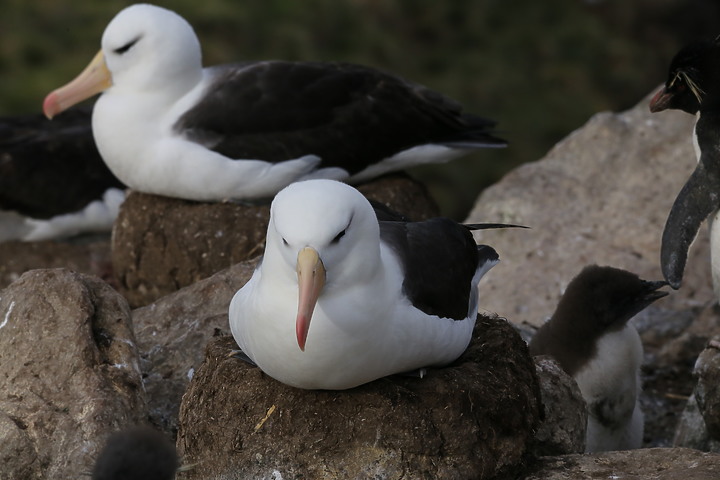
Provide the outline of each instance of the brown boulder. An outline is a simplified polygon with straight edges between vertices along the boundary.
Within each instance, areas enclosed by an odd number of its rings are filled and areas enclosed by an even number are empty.
[[[555,457],[544,457],[534,466],[533,471],[522,478],[526,480],[598,480],[619,479],[688,480],[715,480],[720,470],[720,454],[705,453],[695,450],[680,448],[671,449],[665,448],[654,448],[581,455],[571,455]]]
[[[439,216],[439,208],[424,184],[420,183],[404,173],[393,173],[357,186],[355,187],[368,198],[384,205],[404,215],[408,218],[417,221],[428,219]]]
[[[450,367],[430,370],[426,378],[389,377],[346,391],[308,391],[286,386],[265,375],[259,369],[227,355],[236,345],[231,336],[210,341],[205,362],[196,373],[183,399],[177,445],[186,462],[202,464],[203,468],[189,474],[186,478],[268,478],[477,479],[490,478],[516,470],[524,458],[539,416],[539,394],[534,367],[526,346],[512,327],[501,319],[480,316],[478,320],[473,341],[465,354]]]
[[[575,453],[584,453],[586,444],[587,414],[587,407],[579,388],[574,379],[565,373],[559,363],[549,356],[539,356],[534,358],[538,377],[544,414],[536,433],[536,443],[532,451],[538,455],[557,455]]]
[[[99,279],[62,269],[30,271],[0,293],[0,460],[3,478],[39,479],[44,478],[80,478],[88,472],[105,436],[120,426],[144,421],[147,415],[137,352],[131,326],[129,309],[125,300]]]
[[[113,229],[112,246],[113,271],[120,290],[133,307],[142,306],[262,252],[269,215],[269,205],[256,206],[227,203],[201,203],[146,194],[131,191],[122,207]]]
[[[678,111],[650,114],[646,98],[633,109],[620,113],[600,113],[560,142],[540,161],[523,165],[483,192],[469,216],[468,222],[493,220],[530,226],[532,230],[487,230],[476,233],[478,239],[493,246],[503,260],[483,282],[483,308],[507,317],[518,323],[527,322],[538,327],[551,316],[567,284],[581,268],[589,264],[609,265],[629,270],[648,280],[661,279],[660,262],[660,241],[667,215],[676,196],[696,165],[691,139],[694,117]],[[709,264],[707,232],[704,228],[691,250],[682,289],[652,305],[649,310],[686,310],[713,298]]]
[[[113,230],[112,254],[115,277],[121,291],[133,307],[146,305],[159,298],[233,265],[262,253],[269,216],[269,205],[244,205],[233,203],[201,203],[130,192],[120,211]],[[414,219],[423,219],[438,215],[438,209],[425,187],[404,174],[394,174],[366,184],[359,188],[366,195]]]

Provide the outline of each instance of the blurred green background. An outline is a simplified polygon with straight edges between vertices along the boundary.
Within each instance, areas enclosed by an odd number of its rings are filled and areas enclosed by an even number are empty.
[[[720,6],[711,0],[575,0],[257,0],[178,0],[156,2],[181,14],[193,24],[202,43],[205,65],[255,59],[336,60],[372,65],[426,85],[460,101],[471,111],[497,120],[500,134],[511,142],[505,150],[486,150],[444,165],[419,167],[409,172],[427,183],[445,214],[462,221],[480,192],[516,165],[541,158],[560,139],[587,121],[596,111],[629,109],[663,81],[670,58],[686,41],[720,34]],[[133,1],[4,0],[0,9],[0,115],[39,112],[45,94],[76,76],[97,51],[104,27],[119,10]]]

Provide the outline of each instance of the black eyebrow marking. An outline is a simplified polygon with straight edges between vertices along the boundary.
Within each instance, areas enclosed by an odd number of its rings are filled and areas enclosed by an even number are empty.
[[[116,53],[121,55],[128,51],[131,48],[140,40],[141,36],[139,36],[122,46],[113,50]]]
[[[331,242],[332,243],[336,243],[346,234],[347,230],[352,222],[353,217],[352,215],[346,226],[335,236]]]

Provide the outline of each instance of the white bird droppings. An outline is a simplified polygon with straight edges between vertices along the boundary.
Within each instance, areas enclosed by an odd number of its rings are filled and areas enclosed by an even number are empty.
[[[15,301],[12,301],[5,315],[4,319],[2,323],[0,323],[0,329],[4,327],[5,327],[9,320],[10,315],[13,310],[15,305]]]

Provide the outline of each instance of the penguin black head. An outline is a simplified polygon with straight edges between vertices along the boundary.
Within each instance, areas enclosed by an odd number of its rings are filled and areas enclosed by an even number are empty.
[[[91,476],[92,480],[170,480],[174,478],[179,465],[179,461],[174,445],[161,433],[148,427],[134,427],[112,434],[97,459]]]
[[[621,269],[605,266],[590,265],[586,267],[569,283],[552,319],[572,318],[574,323],[582,323],[585,331],[599,335],[606,331],[621,328],[633,317],[657,299],[667,296],[668,292],[657,290],[668,284],[663,281],[645,281],[635,274]],[[582,315],[586,320],[580,321]]]
[[[588,359],[593,357],[597,340],[606,333],[623,329],[629,320],[657,299],[667,296],[668,292],[657,290],[668,283],[663,281],[645,281],[634,274],[621,269],[604,266],[591,265],[584,268],[568,285],[551,319],[538,330],[530,344],[530,354],[535,355],[551,355],[557,359],[567,373],[573,375]]]
[[[720,79],[720,36],[712,41],[700,41],[692,43],[682,48],[671,61],[665,86],[653,97],[650,103],[650,109],[653,113],[668,109],[677,109],[693,114],[704,108],[715,108],[720,105],[720,96],[709,91]]]

